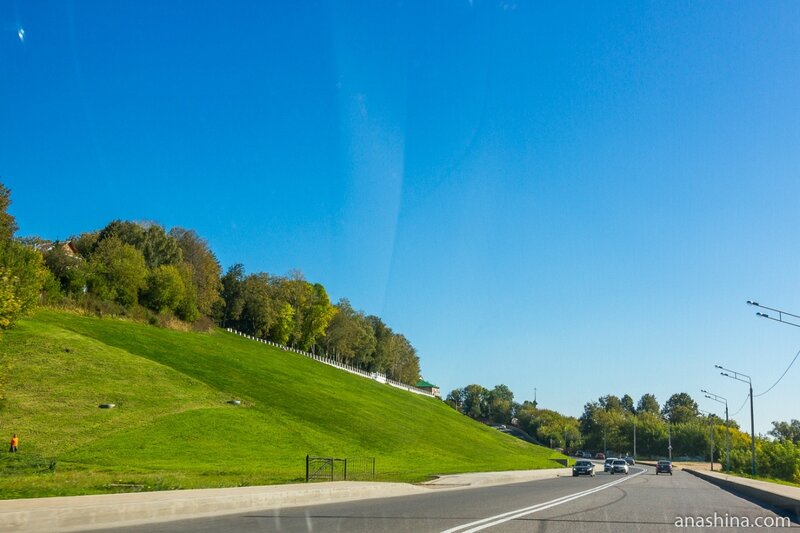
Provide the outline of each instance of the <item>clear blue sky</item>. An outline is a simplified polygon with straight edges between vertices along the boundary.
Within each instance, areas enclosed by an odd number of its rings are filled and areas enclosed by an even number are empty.
[[[295,267],[367,313],[380,315],[418,348],[425,378],[448,390],[471,383],[509,385],[520,402],[537,392],[540,405],[578,416],[584,403],[606,393],[655,394],[662,404],[673,392],[690,392],[706,410],[722,411],[698,392],[703,387],[730,398],[733,413],[746,397],[746,385],[718,376],[714,362],[753,375],[757,394],[775,381],[800,347],[800,329],[756,318],[745,299],[800,312],[800,2],[703,2],[536,4],[521,1],[371,2],[51,1],[0,0],[0,178],[10,187],[21,234],[58,238],[101,227],[113,219],[151,220],[195,229],[207,238],[225,268],[239,261],[251,272],[285,273]],[[757,431],[768,431],[770,421],[800,418],[800,362],[773,391],[756,400]],[[735,419],[749,426],[746,408]]]

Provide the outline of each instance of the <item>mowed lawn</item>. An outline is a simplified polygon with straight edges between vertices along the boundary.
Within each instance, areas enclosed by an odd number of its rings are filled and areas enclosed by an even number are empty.
[[[5,498],[144,490],[253,485],[304,481],[305,454],[339,457],[376,457],[377,480],[416,482],[444,473],[557,467],[560,455],[509,436],[464,417],[439,400],[419,396],[337,370],[304,357],[224,332],[186,333],[115,319],[102,319],[43,308],[0,339],[1,386],[4,398],[0,404],[0,437],[10,439],[12,432],[20,435],[20,452],[15,456],[3,452],[0,462],[0,497]],[[115,403],[115,409],[99,409],[100,403]],[[239,407],[228,403],[231,399],[241,400]]]

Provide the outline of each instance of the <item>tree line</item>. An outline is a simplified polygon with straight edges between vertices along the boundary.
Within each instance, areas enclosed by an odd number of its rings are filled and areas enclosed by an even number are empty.
[[[569,417],[552,410],[540,408],[535,401],[514,402],[514,393],[505,385],[498,385],[490,390],[476,383],[452,390],[445,399],[448,404],[461,413],[484,423],[511,424],[523,430],[543,444],[572,453],[578,450],[597,452],[601,451],[620,455],[636,453],[638,458],[668,458],[672,446],[672,457],[711,460],[711,438],[714,442],[714,460],[724,465],[728,462],[726,440],[728,429],[723,419],[713,414],[701,414],[696,401],[686,392],[672,394],[662,406],[653,394],[645,393],[636,402],[628,393],[620,397],[609,393],[586,403],[580,418]],[[800,483],[800,420],[788,422],[772,421],[773,428],[768,435],[756,435],[757,473],[762,476]],[[730,471],[747,474],[751,471],[751,439],[749,433],[741,431],[736,421],[730,420]]]
[[[42,301],[53,304],[79,305],[97,314],[126,315],[161,325],[190,324],[205,330],[213,324],[234,328],[254,336],[331,357],[366,370],[385,373],[391,379],[414,385],[420,377],[420,364],[416,350],[405,336],[395,332],[379,317],[355,310],[346,298],[332,304],[323,284],[306,281],[299,271],[283,276],[260,272],[246,275],[243,265],[235,264],[223,274],[220,264],[207,242],[193,230],[175,227],[167,231],[161,224],[115,220],[99,230],[86,232],[62,242],[51,242],[36,237],[20,239],[14,237],[17,227],[14,217],[8,213],[11,192],[0,182],[0,331],[12,327],[16,320]]]
[[[474,419],[485,423],[508,424],[518,427],[541,444],[562,448],[579,445],[582,441],[577,418],[564,415],[553,410],[539,408],[536,401],[515,402],[513,392],[505,385],[501,384],[489,389],[477,384],[471,384],[464,387],[452,390],[447,396],[445,401],[452,407],[461,413]]]

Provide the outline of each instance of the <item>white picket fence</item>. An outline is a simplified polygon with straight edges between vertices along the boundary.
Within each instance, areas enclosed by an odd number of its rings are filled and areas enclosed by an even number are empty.
[[[260,343],[265,344],[312,359],[319,362],[359,376],[374,380],[412,393],[430,397],[436,397],[431,393],[422,389],[398,382],[389,378],[384,374],[376,372],[368,372],[350,365],[338,362],[332,359],[286,346],[264,339],[240,332],[231,328],[225,328],[228,332]]]

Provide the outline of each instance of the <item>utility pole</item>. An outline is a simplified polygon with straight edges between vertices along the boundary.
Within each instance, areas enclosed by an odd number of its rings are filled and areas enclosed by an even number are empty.
[[[756,466],[755,436],[754,431],[754,418],[752,382],[751,377],[723,367],[719,365],[715,365],[715,367],[724,371],[721,375],[749,384],[750,415],[751,413],[751,465],[752,475],[755,476],[757,471]],[[754,306],[758,304],[750,304]]]
[[[728,407],[727,399],[718,395],[711,393],[706,390],[701,390],[701,392],[705,393],[705,397],[721,403],[725,405],[725,414],[726,436],[726,465],[725,470],[730,473],[730,429]]]
[[[752,473],[754,477],[756,474],[756,454],[755,447],[754,424],[754,416],[753,397],[753,393],[752,384],[750,381],[749,388],[750,407],[751,421],[751,453]]]
[[[796,327],[800,327],[800,323],[795,320],[800,319],[799,315],[762,305],[756,301],[749,300],[745,303],[749,305],[764,309],[778,313],[777,318],[766,313],[762,312],[756,312],[757,316]],[[751,379],[747,376],[741,375],[747,378],[749,385],[750,411],[751,413],[751,446],[752,468],[752,475],[756,475],[755,441],[754,432],[753,392]],[[735,372],[733,376],[728,375],[723,373],[723,375],[744,381],[738,378]]]
[[[711,471],[714,472],[714,430],[713,417],[710,416],[710,437],[711,459]]]
[[[672,460],[672,455],[671,434],[671,423],[668,423],[668,450],[670,463]]]

